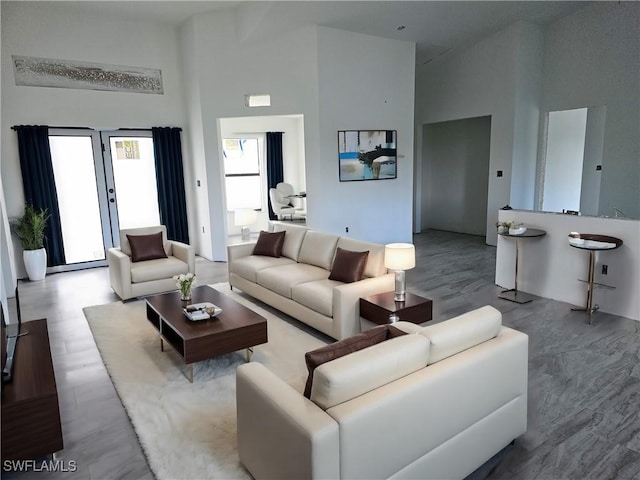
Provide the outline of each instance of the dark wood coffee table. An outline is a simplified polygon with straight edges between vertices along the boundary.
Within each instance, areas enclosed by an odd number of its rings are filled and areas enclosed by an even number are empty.
[[[193,383],[193,363],[243,349],[247,349],[247,362],[251,360],[252,347],[267,342],[267,320],[258,314],[224,294],[208,286],[200,286],[192,289],[192,299],[189,303],[210,302],[222,308],[222,313],[211,319],[190,322],[183,313],[183,304],[178,291],[146,297],[146,317],[160,333],[160,347],[164,351],[164,340],[168,343],[179,353],[190,368],[189,380]]]

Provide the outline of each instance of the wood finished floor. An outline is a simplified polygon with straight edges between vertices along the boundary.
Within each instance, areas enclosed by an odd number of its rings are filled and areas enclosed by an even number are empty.
[[[435,231],[415,235],[417,267],[407,273],[408,291],[434,299],[434,321],[439,321],[486,304],[493,305],[503,313],[503,323],[528,334],[530,339],[528,431],[508,451],[487,479],[640,479],[640,322],[598,312],[593,316],[593,325],[587,325],[585,313],[571,311],[568,304],[540,298],[522,306],[496,297],[501,288],[494,285],[495,247],[485,246],[483,238]],[[21,282],[20,287],[24,319],[47,318],[59,396],[65,446],[57,458],[65,461],[74,460],[79,468],[75,473],[3,473],[4,478],[76,478],[90,479],[119,478],[126,479],[153,478],[132,427],[103,365],[82,311],[82,307],[118,301],[109,286],[107,268],[49,275],[42,282]],[[212,263],[198,257],[196,269],[200,284],[227,281],[226,263]]]

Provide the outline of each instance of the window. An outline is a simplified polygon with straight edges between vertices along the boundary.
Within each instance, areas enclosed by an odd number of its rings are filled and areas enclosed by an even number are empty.
[[[263,198],[262,189],[263,182],[261,176],[259,138],[240,138],[238,139],[223,139],[223,146],[227,211],[234,211],[238,209],[247,208],[261,211]]]

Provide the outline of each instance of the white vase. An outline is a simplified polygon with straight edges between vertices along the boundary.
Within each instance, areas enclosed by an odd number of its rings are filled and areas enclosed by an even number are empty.
[[[38,281],[44,279],[46,273],[47,259],[46,249],[42,248],[37,250],[23,250],[23,259],[28,276],[30,281]]]

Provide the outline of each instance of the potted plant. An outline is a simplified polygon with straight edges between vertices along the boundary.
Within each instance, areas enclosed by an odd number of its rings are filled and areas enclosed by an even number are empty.
[[[44,247],[45,230],[49,216],[46,209],[36,210],[31,204],[26,204],[24,214],[11,222],[12,229],[22,243],[23,249],[23,258],[28,277],[30,281],[42,280],[45,276],[46,272],[47,258],[46,251]]]

